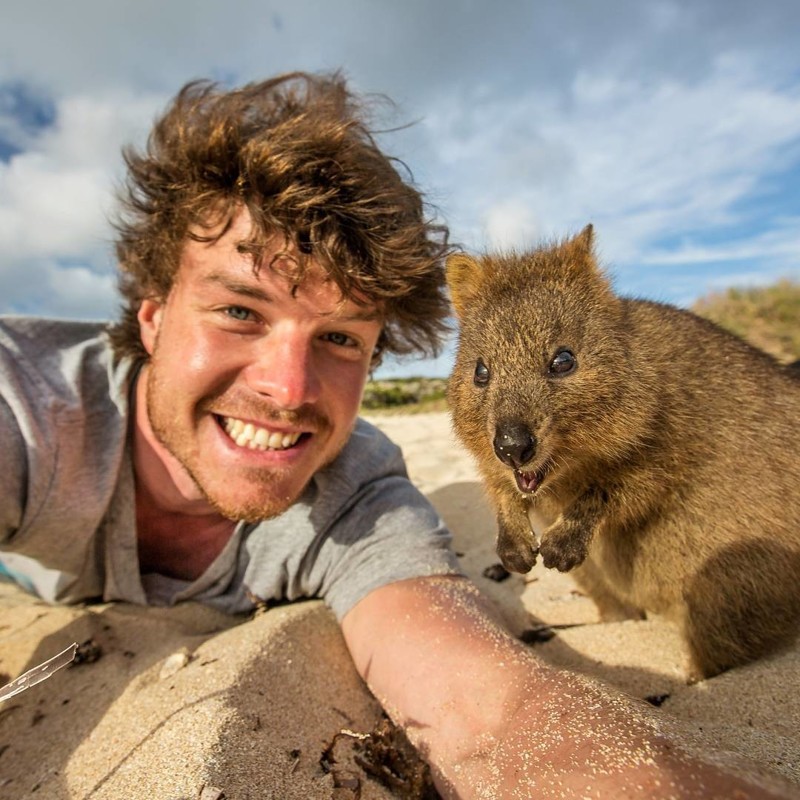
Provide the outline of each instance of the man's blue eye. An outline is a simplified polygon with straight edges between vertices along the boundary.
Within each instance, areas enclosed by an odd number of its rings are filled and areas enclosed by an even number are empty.
[[[350,337],[345,334],[336,332],[331,333],[327,334],[327,339],[334,344],[340,346],[346,346],[351,343]]]
[[[226,312],[229,316],[238,321],[245,321],[249,318],[250,314],[249,310],[242,307],[234,306],[226,308]]]

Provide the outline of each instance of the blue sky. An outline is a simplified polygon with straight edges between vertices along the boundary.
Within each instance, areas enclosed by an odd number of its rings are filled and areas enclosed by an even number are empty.
[[[688,305],[709,291],[800,276],[800,4],[794,0],[548,0],[311,0],[271,1],[149,0],[105,2],[41,0],[5,8],[0,33],[0,312],[104,319],[117,314],[111,227],[114,185],[122,179],[120,146],[142,142],[154,117],[186,80],[206,76],[234,86],[284,71],[342,69],[359,91],[387,93],[397,104],[387,124],[415,123],[383,138],[384,149],[407,162],[420,188],[451,228],[453,239],[470,250],[529,246],[544,238],[572,234],[591,221],[595,225],[600,254],[620,293]],[[448,374],[453,353],[450,347],[438,361],[389,363],[377,375]]]

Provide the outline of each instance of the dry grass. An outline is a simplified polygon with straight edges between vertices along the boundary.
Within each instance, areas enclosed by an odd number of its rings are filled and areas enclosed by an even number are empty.
[[[770,286],[749,288],[730,288],[723,292],[713,293],[697,301],[691,309],[695,312],[711,320],[745,339],[755,346],[766,351],[784,363],[800,359],[800,282],[784,279]]]

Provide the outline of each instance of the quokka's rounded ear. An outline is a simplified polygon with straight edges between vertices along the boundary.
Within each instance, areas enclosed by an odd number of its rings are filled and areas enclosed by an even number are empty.
[[[594,244],[595,237],[593,224],[588,224],[573,238],[566,243],[564,269],[575,279],[586,280],[587,278],[592,280],[599,291],[611,293],[612,289],[611,283],[604,270],[598,262],[595,251]]]
[[[574,237],[573,242],[576,245],[584,249],[588,252],[591,252],[594,244],[594,229],[593,224],[589,223],[583,228],[581,232]]]
[[[481,283],[483,272],[479,262],[467,254],[457,253],[448,257],[445,264],[446,270],[446,277],[452,302],[458,315],[462,316],[471,299],[476,293]]]

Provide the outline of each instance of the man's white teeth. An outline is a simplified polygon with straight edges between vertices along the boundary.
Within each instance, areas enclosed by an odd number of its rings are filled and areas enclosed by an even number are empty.
[[[300,433],[288,433],[284,434],[268,431],[237,419],[229,418],[223,418],[223,425],[225,430],[238,446],[261,450],[279,450],[286,449],[296,444],[301,435]]]

